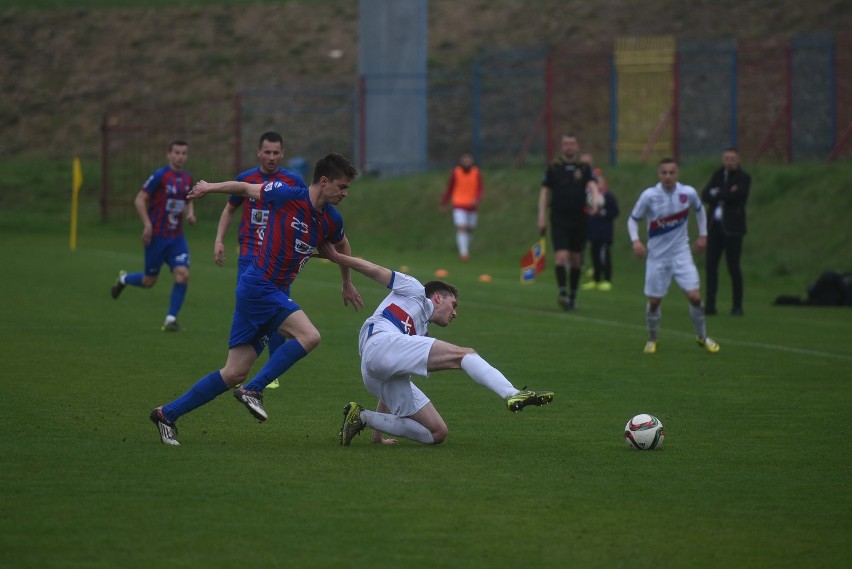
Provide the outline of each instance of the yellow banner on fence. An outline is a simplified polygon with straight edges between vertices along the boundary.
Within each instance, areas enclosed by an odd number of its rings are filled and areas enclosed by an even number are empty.
[[[76,250],[77,244],[77,231],[79,192],[83,182],[81,162],[79,158],[75,156],[72,167],[72,192],[71,215],[70,240],[70,251]]]
[[[672,135],[672,110],[674,98],[674,67],[676,51],[676,40],[670,36],[624,37],[615,39],[615,63],[617,75],[617,143],[618,161],[641,161],[673,155]]]

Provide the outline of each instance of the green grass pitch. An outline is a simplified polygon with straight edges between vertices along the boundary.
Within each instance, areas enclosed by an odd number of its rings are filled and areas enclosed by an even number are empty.
[[[338,448],[336,437],[343,405],[352,399],[373,406],[359,379],[356,336],[364,314],[342,306],[337,268],[312,260],[292,291],[324,336],[320,347],[282,378],[283,387],[266,395],[270,421],[261,425],[227,395],[179,420],[181,447],[164,447],[146,414],[224,363],[233,299],[235,253],[224,270],[212,265],[212,223],[188,230],[193,261],[189,293],[181,317],[184,333],[160,333],[171,283],[168,273],[153,290],[127,289],[117,302],[107,292],[118,269],[140,270],[142,258],[137,225],[86,226],[74,254],[59,228],[20,236],[3,231],[0,250],[5,269],[0,284],[3,299],[0,467],[0,565],[7,567],[364,567],[840,567],[850,559],[849,422],[852,405],[848,310],[783,309],[752,302],[741,320],[722,314],[709,320],[709,331],[723,346],[715,357],[695,347],[684,298],[674,289],[665,300],[659,353],[645,356],[641,262],[621,258],[614,292],[581,292],[578,313],[563,313],[556,305],[550,271],[534,286],[519,285],[515,256],[483,255],[462,266],[450,252],[402,254],[363,244],[359,253],[427,280],[439,265],[461,289],[459,319],[435,336],[474,347],[517,385],[555,390],[554,404],[511,415],[495,395],[472,382],[463,372],[442,372],[420,383],[449,424],[450,436],[443,446],[429,447],[406,441],[392,447],[374,446],[365,431],[349,448]],[[622,441],[625,421],[639,412],[655,413],[666,426],[666,442],[658,452],[631,452]],[[377,284],[357,275],[354,280],[370,308],[384,295]],[[492,274],[493,282],[479,283],[481,273]]]

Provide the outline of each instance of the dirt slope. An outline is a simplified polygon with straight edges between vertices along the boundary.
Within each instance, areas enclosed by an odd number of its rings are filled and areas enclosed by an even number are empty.
[[[249,87],[302,84],[338,79],[354,82],[357,75],[357,2],[348,0],[313,5],[305,2],[193,8],[36,12],[8,9],[0,12],[0,73],[3,79],[0,100],[0,158],[44,152],[98,156],[100,120],[106,110],[132,109],[144,104],[180,107],[204,101],[230,100],[237,90]],[[609,46],[617,35],[671,34],[684,39],[734,36],[744,38],[772,37],[782,39],[803,31],[852,29],[852,3],[836,0],[815,3],[750,1],[666,0],[639,2],[632,0],[429,0],[429,66],[440,69],[456,69],[471,63],[480,52],[544,45]]]

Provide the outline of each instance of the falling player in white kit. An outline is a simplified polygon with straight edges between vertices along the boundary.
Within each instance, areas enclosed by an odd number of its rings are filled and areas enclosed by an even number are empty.
[[[696,254],[702,253],[706,247],[707,225],[706,214],[695,188],[677,182],[679,172],[677,164],[673,159],[665,158],[659,162],[658,173],[660,183],[643,191],[633,209],[628,222],[628,230],[635,255],[640,258],[647,257],[644,293],[647,297],[646,313],[648,333],[648,340],[644,349],[644,353],[655,353],[657,349],[657,335],[661,313],[661,303],[673,278],[685,292],[689,303],[689,312],[695,327],[697,344],[711,353],[719,352],[720,345],[706,335],[705,313],[700,294],[700,278],[689,247],[688,216],[690,208],[695,209],[699,235],[694,244]],[[648,244],[647,249],[640,240],[638,222],[643,219],[647,219]]]
[[[389,288],[391,292],[364,323],[359,334],[359,349],[363,382],[368,391],[380,400],[376,412],[367,410],[354,401],[346,405],[338,442],[347,447],[355,436],[367,426],[374,428],[373,441],[388,444],[395,443],[395,439],[383,439],[382,433],[406,438],[430,445],[442,443],[448,434],[447,425],[425,394],[411,382],[411,375],[426,377],[431,372],[452,369],[462,369],[475,381],[502,397],[509,411],[519,411],[528,405],[542,406],[553,401],[554,392],[520,390],[514,387],[501,372],[489,364],[471,348],[458,346],[427,336],[429,323],[445,327],[456,317],[458,289],[441,281],[431,281],[424,285],[411,276],[396,272],[365,260],[341,254],[334,249],[322,244],[320,254],[338,265],[355,270]]]

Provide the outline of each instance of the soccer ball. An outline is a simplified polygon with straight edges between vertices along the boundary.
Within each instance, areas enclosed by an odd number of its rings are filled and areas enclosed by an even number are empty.
[[[631,449],[640,450],[653,450],[659,448],[663,443],[665,436],[664,428],[659,419],[654,416],[647,414],[639,414],[630,419],[625,426],[624,432],[625,442]]]

